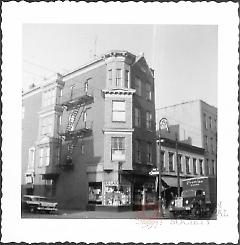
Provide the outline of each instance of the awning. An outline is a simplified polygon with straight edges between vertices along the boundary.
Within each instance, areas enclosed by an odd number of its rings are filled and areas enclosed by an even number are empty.
[[[170,187],[177,187],[178,186],[177,181],[177,177],[162,177],[162,180]],[[180,181],[180,188],[182,186],[181,179]]]

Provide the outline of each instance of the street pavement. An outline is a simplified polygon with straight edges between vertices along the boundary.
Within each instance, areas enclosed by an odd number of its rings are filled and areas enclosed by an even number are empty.
[[[32,213],[26,212],[22,213],[22,218],[39,218],[60,219],[158,219],[169,218],[169,215],[167,211],[163,214],[160,214],[158,210],[152,210],[130,211],[124,211],[120,212],[106,211],[89,211],[69,210],[59,210],[57,214],[36,213]]]

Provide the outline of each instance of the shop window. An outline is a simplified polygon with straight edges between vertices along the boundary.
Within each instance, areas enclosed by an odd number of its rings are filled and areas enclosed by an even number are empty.
[[[187,174],[190,174],[190,158],[189,157],[185,157],[186,171]]]
[[[112,121],[115,122],[125,122],[126,120],[126,116],[125,101],[112,101]]]
[[[148,129],[152,129],[152,113],[150,112],[146,112],[146,128]]]
[[[122,70],[120,69],[116,69],[116,85],[115,83],[116,87],[121,87],[122,79]]]
[[[148,83],[146,83],[146,99],[150,101],[152,100],[152,88],[150,84]]]
[[[135,86],[136,94],[139,96],[141,96],[142,92],[141,94],[141,89],[142,83],[140,79],[141,78],[136,77],[135,80]]]
[[[195,174],[197,174],[196,164],[196,160],[197,159],[193,158],[193,174],[197,175]]]
[[[88,195],[88,203],[91,204],[102,204],[102,182],[91,182],[89,183],[88,192],[89,190]]]
[[[202,175],[203,175],[203,160],[201,159],[199,159],[199,174]]]
[[[111,147],[111,151],[112,157],[111,156],[112,161],[124,161],[125,159],[125,138],[123,137],[112,137]]]
[[[169,151],[169,170],[170,172],[174,172],[174,168],[173,159],[174,153],[170,153]]]
[[[135,161],[137,162],[141,162],[141,145],[140,140],[135,140]]]
[[[147,164],[152,164],[152,145],[149,141],[147,144]]]
[[[32,147],[29,149],[28,162],[28,169],[34,169],[35,154],[35,149],[36,148]]]
[[[106,184],[105,187],[105,205],[115,206],[130,205],[131,203],[131,186],[129,185],[120,185]]]
[[[136,127],[140,127],[141,125],[141,120],[140,109],[139,108],[135,108],[134,111],[134,123]]]
[[[129,71],[127,70],[125,70],[125,88],[129,88],[130,87],[129,84]]]

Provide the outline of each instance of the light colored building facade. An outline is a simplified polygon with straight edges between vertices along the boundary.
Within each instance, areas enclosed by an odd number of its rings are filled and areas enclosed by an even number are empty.
[[[56,78],[46,82],[41,87],[37,89],[38,93],[30,92],[23,94],[23,105],[25,116],[23,120],[23,142],[27,140],[28,144],[23,144],[22,171],[22,192],[50,196],[56,198],[61,207],[84,209],[88,206],[95,207],[131,207],[135,204],[140,206],[146,202],[153,202],[154,195],[154,179],[148,174],[156,165],[156,156],[155,145],[156,139],[155,120],[154,85],[154,73],[148,66],[143,56],[138,57],[126,51],[112,51],[89,63],[63,76],[58,74]],[[33,116],[31,108],[33,100],[37,105],[34,111],[33,129],[29,131],[28,126]]]
[[[179,141],[186,142],[192,145],[197,147],[204,148],[204,175],[216,175],[217,171],[217,108],[206,103],[201,100],[195,100],[162,108],[158,109],[156,113],[157,122],[162,118],[167,118],[169,125],[170,131],[171,132],[167,134],[169,138],[174,139],[175,137],[175,132],[177,132],[177,136]],[[166,132],[162,133],[166,136]]]

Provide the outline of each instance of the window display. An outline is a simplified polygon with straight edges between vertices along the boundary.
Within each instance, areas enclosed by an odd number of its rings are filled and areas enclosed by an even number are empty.
[[[89,203],[92,204],[102,204],[102,182],[90,182],[89,185]]]
[[[122,205],[130,205],[131,203],[131,187],[128,185],[119,185],[115,184],[117,185],[106,185],[105,188],[105,205],[121,206]]]

